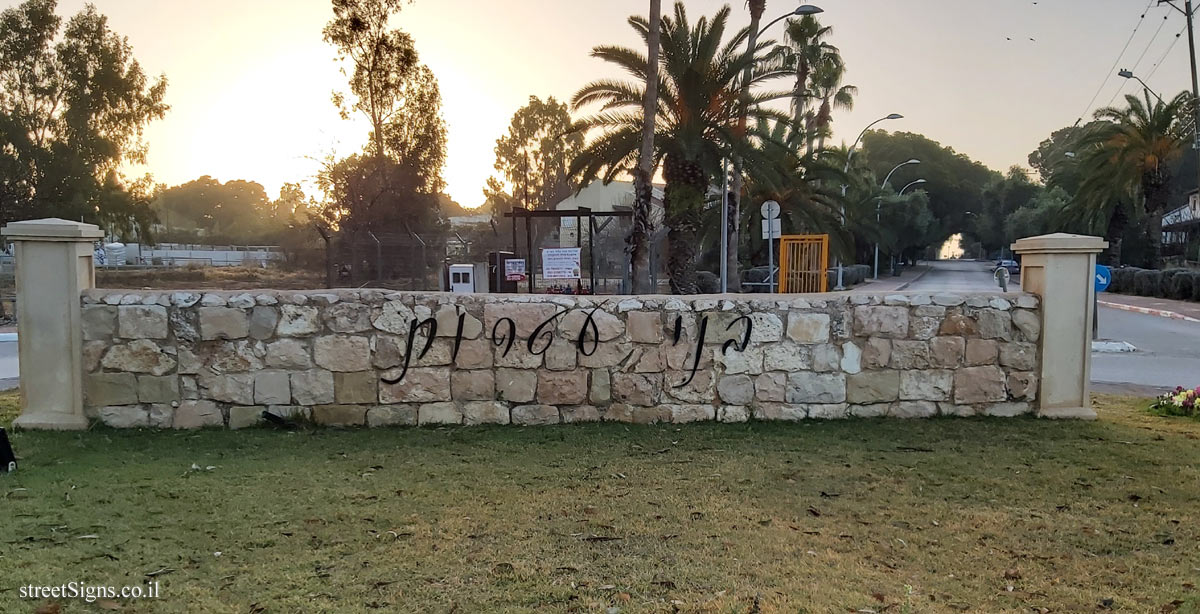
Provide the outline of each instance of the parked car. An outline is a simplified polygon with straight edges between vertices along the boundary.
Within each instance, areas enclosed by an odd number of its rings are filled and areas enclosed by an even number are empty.
[[[1018,261],[1007,259],[997,261],[993,269],[993,273],[1000,268],[1006,268],[1011,276],[1017,276],[1020,272],[1020,266]]]

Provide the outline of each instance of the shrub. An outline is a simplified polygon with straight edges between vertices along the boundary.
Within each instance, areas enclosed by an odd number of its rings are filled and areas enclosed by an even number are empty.
[[[1133,267],[1113,268],[1113,276],[1112,285],[1109,291],[1116,293],[1129,294],[1135,293],[1135,274],[1143,269]]]
[[[1171,293],[1171,297],[1178,300],[1191,300],[1194,292],[1195,282],[1199,276],[1190,271],[1185,270],[1177,272],[1172,278]]]
[[[1162,275],[1161,271],[1151,270],[1140,270],[1135,275],[1135,290],[1137,295],[1151,297],[1160,295],[1159,291]]]
[[[720,292],[720,279],[718,275],[708,271],[698,271],[696,278],[698,290],[701,294],[714,294]]]
[[[1179,299],[1175,292],[1175,278],[1182,276],[1190,276],[1190,272],[1186,269],[1177,269],[1163,271],[1159,292],[1159,296],[1164,298]],[[1187,294],[1190,296],[1190,288]]]

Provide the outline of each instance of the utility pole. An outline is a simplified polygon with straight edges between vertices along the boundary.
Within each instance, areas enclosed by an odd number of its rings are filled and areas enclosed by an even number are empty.
[[[1189,46],[1189,57],[1191,69],[1193,118],[1195,123],[1193,130],[1194,134],[1193,148],[1200,155],[1200,87],[1197,76],[1197,63],[1195,43],[1194,24],[1193,20],[1194,12],[1192,0],[1185,0],[1185,6],[1182,10],[1175,4],[1175,0],[1159,0],[1158,5],[1166,4],[1179,11],[1185,16],[1187,26]],[[1200,164],[1198,164],[1197,187],[1200,188]]]

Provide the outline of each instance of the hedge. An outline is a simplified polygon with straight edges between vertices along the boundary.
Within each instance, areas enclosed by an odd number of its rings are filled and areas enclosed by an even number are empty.
[[[1112,280],[1107,292],[1118,294],[1134,295],[1200,302],[1200,271],[1179,268],[1162,271],[1132,267],[1112,268]]]

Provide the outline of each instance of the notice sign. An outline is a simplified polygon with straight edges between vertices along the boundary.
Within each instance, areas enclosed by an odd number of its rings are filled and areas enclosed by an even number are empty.
[[[542,250],[542,265],[543,271],[542,275],[544,279],[581,279],[581,248],[551,248]]]
[[[526,267],[524,259],[507,259],[505,262],[505,279],[508,281],[524,281],[526,278]]]

